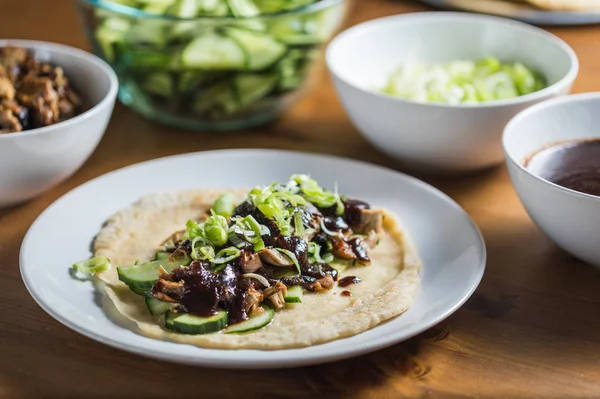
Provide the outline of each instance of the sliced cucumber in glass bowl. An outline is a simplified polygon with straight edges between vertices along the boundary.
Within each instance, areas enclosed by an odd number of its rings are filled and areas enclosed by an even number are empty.
[[[274,119],[297,99],[310,80],[315,65],[320,62],[323,46],[340,27],[346,12],[346,0],[78,0],[84,26],[95,51],[113,66],[120,79],[120,100],[138,112],[158,122],[199,130],[229,130],[246,128],[266,123]]]

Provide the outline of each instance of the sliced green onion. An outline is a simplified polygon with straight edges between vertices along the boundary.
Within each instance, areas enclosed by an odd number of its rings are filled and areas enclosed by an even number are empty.
[[[308,175],[304,174],[295,174],[290,177],[290,180],[296,182],[297,184],[301,184],[309,180],[312,180]]]
[[[94,274],[100,272],[106,271],[111,267],[111,263],[109,259],[105,257],[92,257],[92,258],[74,263],[72,266],[72,270],[82,273],[87,274]]]
[[[302,218],[302,211],[300,210],[294,214],[294,222],[296,234],[298,236],[303,236],[305,230]]]
[[[269,228],[266,226],[261,224],[260,227],[261,227],[260,234],[262,236],[266,235],[270,235],[271,234]]]
[[[210,242],[206,239],[202,237],[196,237],[192,240],[191,245],[192,250],[191,253],[191,257],[195,260],[209,260],[214,258],[215,254],[214,249]]]
[[[307,251],[309,255],[308,258],[310,264],[318,263],[318,258],[316,257],[320,257],[320,250],[321,246],[319,244],[312,242],[311,241],[308,245],[308,249]]]
[[[290,259],[294,264],[299,274],[301,274],[301,268],[299,263],[294,253],[288,250],[281,248],[273,248],[276,250],[284,254],[290,258]]]
[[[230,234],[229,232],[229,240],[232,244],[238,248],[242,248],[246,246],[247,242],[238,237],[236,233],[231,232]]]
[[[255,273],[247,273],[242,275],[245,278],[253,278],[257,280],[267,288],[271,286],[269,282],[265,277]]]
[[[216,214],[225,217],[229,217],[233,213],[234,207],[234,196],[231,194],[223,194],[216,200],[212,208]]]
[[[316,263],[329,263],[333,261],[334,257],[332,253],[327,253],[323,256],[321,256],[321,245],[311,242],[308,246],[309,259],[309,263],[313,264]]]
[[[212,216],[207,219],[203,226],[204,230],[204,236],[212,242],[216,247],[221,246],[227,243],[228,239],[228,226],[226,218],[220,215],[218,215],[211,209]]]
[[[254,242],[260,240],[261,238],[261,226],[252,215],[249,215],[244,218],[244,221],[246,224],[251,230],[254,235]]]
[[[215,258],[212,259],[211,263],[216,264],[224,264],[241,256],[241,250],[234,246],[232,246],[227,248],[223,249],[216,254]]]
[[[186,224],[187,231],[186,232],[183,237],[185,239],[191,239],[198,236],[202,236],[204,235],[204,231],[202,227],[202,225],[200,225],[196,222],[192,220],[188,220]]]
[[[283,236],[288,237],[293,233],[293,229],[291,225],[290,219],[282,215],[279,215],[275,217],[275,219],[276,223],[279,228],[280,231]]]
[[[342,202],[338,192],[338,186],[336,181],[334,188],[334,196],[336,204],[336,213],[339,217],[340,216],[344,214],[345,208],[343,202]]]
[[[286,201],[293,207],[295,207],[299,205],[305,205],[306,201],[302,196],[290,193],[291,192],[281,191],[277,191],[272,194],[272,196],[282,199]]]
[[[264,242],[262,238],[262,234],[265,228],[268,231],[265,226],[258,223],[252,215],[248,215],[243,218],[236,219],[236,228],[234,231],[239,234],[242,234],[247,241],[254,245],[254,251],[259,251],[265,248]]]

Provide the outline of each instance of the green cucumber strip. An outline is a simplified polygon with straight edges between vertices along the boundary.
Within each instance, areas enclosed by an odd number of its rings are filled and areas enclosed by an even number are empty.
[[[179,80],[177,85],[177,89],[181,92],[195,92],[200,86],[204,86],[212,84],[222,79],[227,76],[227,72],[215,71],[182,71],[179,76]]]
[[[160,51],[135,48],[127,48],[124,58],[129,65],[136,68],[147,68],[152,70],[165,69],[172,63],[173,55]]]
[[[167,14],[181,18],[192,18],[197,16],[200,7],[197,0],[176,0],[178,1],[167,10]]]
[[[153,297],[148,296],[144,298],[146,306],[151,314],[154,315],[164,314],[172,308],[169,303],[159,300]]]
[[[161,251],[160,251],[155,254],[155,259],[153,260],[169,259],[170,255],[171,257],[171,252]]]
[[[161,264],[167,272],[171,272],[175,268],[186,263],[184,262],[170,262],[167,260],[156,260],[137,265],[121,267],[117,267],[118,277],[123,282],[131,289],[137,293],[141,291],[150,291],[158,279],[158,271]]]
[[[241,73],[234,77],[234,85],[240,106],[247,106],[264,97],[272,91],[277,82],[277,75],[271,74],[259,74]]]
[[[270,36],[262,33],[242,29],[228,28],[226,31],[226,35],[236,41],[244,50],[247,56],[246,68],[250,70],[262,70],[272,65],[284,55],[286,48],[283,44],[277,41]]]
[[[278,85],[279,89],[284,91],[294,89],[301,85],[305,74],[303,66],[307,50],[291,49],[286,55],[277,65],[277,71],[279,75],[279,81]]]
[[[130,21],[124,19],[112,17],[114,18],[106,18],[96,30],[95,35],[98,45],[105,59],[110,62],[115,61],[116,56],[114,48],[125,41],[126,34],[131,25]]]
[[[287,292],[285,296],[284,294],[284,299],[286,303],[301,303],[303,298],[303,290],[301,286],[293,286],[287,288]]]
[[[160,96],[166,98],[170,98],[174,94],[173,79],[167,74],[158,72],[149,75],[143,82],[140,86],[148,93]]]
[[[274,317],[275,311],[271,308],[263,305],[264,311],[262,314],[252,315],[248,320],[235,324],[229,326],[223,331],[226,333],[243,333],[248,332],[262,328],[270,324]]]
[[[140,290],[135,288],[129,287],[131,291],[132,291],[136,294],[145,297],[150,297],[151,295],[151,294],[150,290]]]
[[[211,111],[220,111],[226,114],[232,114],[240,108],[238,100],[230,81],[224,81],[212,86],[206,90],[201,92],[192,105],[193,110],[198,113],[203,113]]]
[[[300,17],[287,17],[273,20],[268,30],[271,35],[279,41],[291,45],[305,45],[316,44],[318,41],[315,36],[307,34],[304,29],[305,25],[304,19]]]
[[[173,331],[185,334],[205,334],[219,331],[226,327],[228,319],[228,315],[227,311],[221,310],[216,315],[208,317],[202,317],[189,314],[174,313],[170,311],[166,314],[165,321],[165,327]]]
[[[270,13],[279,12],[287,10],[296,9],[303,6],[314,3],[316,0],[254,0],[254,2],[259,9],[263,13]]]
[[[260,11],[253,2],[252,0],[226,0],[228,6],[231,12],[234,17],[253,17],[259,15]]]
[[[284,277],[289,277],[298,276],[298,273],[294,266],[290,266],[292,267],[280,267],[276,268],[273,272],[273,277],[276,279],[280,279]]]
[[[167,1],[163,1],[157,2],[144,1],[145,5],[142,6],[141,9],[146,12],[156,14],[162,14],[166,13],[169,8],[175,3],[175,0],[171,0]]]
[[[247,61],[246,53],[238,41],[214,33],[201,36],[192,41],[184,48],[181,61],[183,67],[205,69],[205,70],[244,69],[248,62]]]

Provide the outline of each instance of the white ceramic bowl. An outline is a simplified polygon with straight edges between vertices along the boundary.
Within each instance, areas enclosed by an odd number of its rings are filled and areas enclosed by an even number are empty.
[[[0,48],[9,45],[31,49],[38,58],[49,61],[63,68],[68,79],[91,108],[80,115],[54,125],[21,132],[0,135],[0,208],[30,199],[64,180],[78,170],[96,148],[104,133],[112,112],[118,88],[117,78],[110,66],[99,58],[82,50],[67,46],[53,43],[23,40],[0,40]]]
[[[562,187],[534,175],[523,166],[528,157],[547,146],[557,142],[582,139],[600,138],[600,92],[569,96],[549,101],[532,107],[516,116],[506,127],[503,138],[503,142],[507,165],[514,186],[523,204],[533,221],[559,246],[581,260],[600,267],[600,197],[593,196]]]
[[[566,43],[549,33],[526,24],[502,18],[473,14],[446,12],[405,14],[373,20],[350,28],[334,39],[328,47],[326,60],[340,98],[353,123],[373,145],[383,152],[412,167],[432,171],[460,172],[496,165],[503,161],[501,138],[503,129],[513,116],[527,107],[544,100],[568,93],[577,75],[579,67],[577,56]],[[505,62],[520,61],[543,74],[549,80],[549,87],[542,90],[519,98],[472,105],[445,105],[407,101],[376,92],[385,85],[391,73],[401,65],[412,62],[436,63],[462,59],[474,60],[488,56],[496,56]]]

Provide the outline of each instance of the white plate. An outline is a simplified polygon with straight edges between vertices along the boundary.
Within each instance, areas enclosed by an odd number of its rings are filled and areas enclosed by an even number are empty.
[[[462,209],[444,194],[420,181],[392,170],[352,160],[294,152],[266,150],[228,150],[186,154],[149,161],[109,173],[88,182],[66,194],[43,212],[30,228],[21,246],[20,263],[22,277],[31,295],[44,310],[64,325],[99,342],[144,356],[187,364],[228,368],[280,368],[322,363],[350,357],[377,350],[409,338],[435,325],[459,308],[475,290],[484,272],[486,257],[485,244],[476,226]],[[89,282],[79,282],[69,277],[68,270],[71,264],[90,255],[90,243],[110,215],[148,193],[206,187],[221,188],[245,187],[285,180],[293,173],[308,173],[326,186],[332,186],[337,181],[341,192],[394,211],[412,235],[424,263],[421,288],[411,308],[403,315],[356,336],[306,348],[274,351],[206,349],[148,338],[120,326],[108,319],[98,303],[97,295]]]

